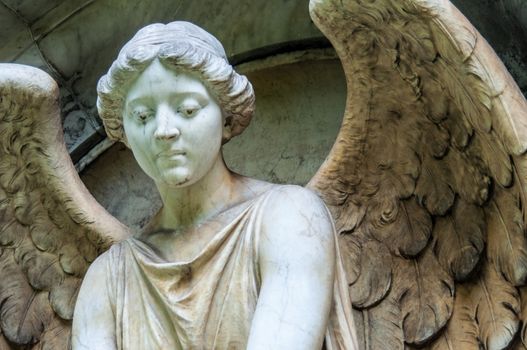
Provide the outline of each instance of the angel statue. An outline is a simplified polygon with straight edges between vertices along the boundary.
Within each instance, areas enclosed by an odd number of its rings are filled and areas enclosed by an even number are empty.
[[[86,190],[75,171],[64,144],[60,124],[57,85],[48,75],[34,68],[8,64],[0,65],[0,349],[313,349],[527,349],[527,236],[527,101],[489,45],[448,0],[310,0],[310,15],[336,48],[347,78],[348,94],[343,123],[333,149],[306,187],[271,184],[232,173],[223,162],[221,146],[246,128],[255,107],[251,84],[228,64],[223,47],[213,36],[189,22],[154,24],[141,29],[123,48],[98,87],[98,109],[109,137],[128,145],[142,169],[155,181],[164,205],[145,228],[136,234],[108,214]]]

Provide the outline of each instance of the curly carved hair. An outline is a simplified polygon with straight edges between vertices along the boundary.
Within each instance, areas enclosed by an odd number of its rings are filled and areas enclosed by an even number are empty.
[[[223,143],[227,142],[230,138],[239,134],[247,127],[254,112],[255,97],[252,86],[246,77],[235,72],[232,66],[228,63],[225,52],[220,42],[211,34],[191,23],[178,21],[165,24],[151,24],[141,29],[122,49],[106,75],[102,76],[97,87],[98,96],[97,103],[97,108],[109,138],[127,143],[122,123],[124,104],[129,87],[156,58],[169,67],[180,69],[196,74],[218,101],[222,109],[225,119],[225,124],[229,131],[224,138]]]

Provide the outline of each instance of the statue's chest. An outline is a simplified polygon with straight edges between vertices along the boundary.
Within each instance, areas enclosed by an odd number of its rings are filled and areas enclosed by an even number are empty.
[[[163,348],[186,349],[245,349],[251,323],[258,297],[258,275],[255,260],[254,238],[255,226],[252,222],[252,216],[248,213],[223,226],[210,237],[201,233],[194,236],[203,238],[200,251],[188,250],[184,252],[187,256],[178,254],[176,245],[183,240],[183,247],[189,247],[181,235],[179,240],[169,236],[157,239],[158,249],[164,248],[163,244],[172,245],[176,248],[173,256],[180,260],[170,261],[160,258],[155,249],[141,241],[134,240],[127,246],[128,252],[122,255],[120,273],[116,276],[118,289],[115,301],[118,321],[126,324],[126,335],[123,335],[123,349],[135,349],[137,342],[144,341],[145,348]],[[141,334],[141,339],[135,338],[135,334]]]
[[[144,240],[163,260],[171,262],[185,262],[193,260],[205,247],[213,238],[217,233],[208,225],[199,225],[195,227],[186,228],[180,231],[167,231],[157,232],[149,236]]]

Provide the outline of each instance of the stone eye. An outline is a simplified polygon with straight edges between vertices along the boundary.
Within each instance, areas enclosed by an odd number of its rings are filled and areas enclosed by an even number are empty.
[[[198,113],[199,109],[198,107],[190,106],[185,106],[187,107],[182,107],[179,109],[179,113],[188,118],[195,116]]]
[[[150,119],[152,115],[152,112],[149,110],[136,110],[138,111],[134,111],[135,118],[140,122],[144,123]]]

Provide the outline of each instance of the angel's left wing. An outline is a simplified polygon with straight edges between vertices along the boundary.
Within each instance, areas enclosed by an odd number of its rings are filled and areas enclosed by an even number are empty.
[[[348,85],[348,98],[342,127],[330,154],[309,185],[326,201],[335,218],[349,280],[358,336],[364,349],[397,349],[428,346],[434,349],[499,349],[526,344],[525,329],[520,333],[521,320],[527,321],[527,244],[525,235],[527,212],[527,102],[501,62],[486,42],[452,4],[445,0],[311,0],[310,9],[314,21],[332,42],[342,62]]]
[[[68,349],[70,342],[71,320],[78,290],[83,277],[90,263],[113,243],[127,237],[129,230],[100,206],[83,185],[68,154],[63,138],[58,99],[58,87],[51,77],[42,71],[32,67],[13,64],[0,64],[0,348]]]

